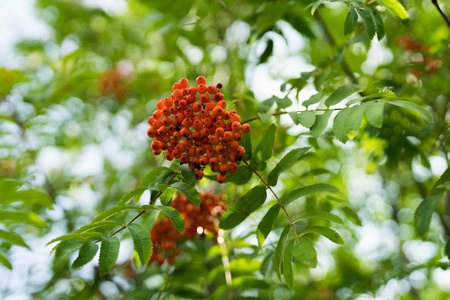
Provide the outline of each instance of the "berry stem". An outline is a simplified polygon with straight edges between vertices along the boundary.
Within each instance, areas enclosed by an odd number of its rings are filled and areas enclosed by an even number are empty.
[[[279,203],[279,204],[285,213],[288,218],[290,225],[292,228],[297,240],[298,240],[298,235],[296,231],[291,218],[286,209],[279,198],[267,182],[257,171],[252,169],[247,161],[243,160],[242,160],[252,171],[252,172],[256,174],[266,186],[272,193],[275,197]]]
[[[327,111],[331,108],[322,108],[324,109],[319,108],[318,109],[312,110],[307,110],[289,111],[290,112],[285,111],[274,113],[270,114],[274,116],[282,115],[294,112],[314,111]],[[260,119],[259,115],[258,117],[256,117],[250,118],[240,123],[243,124],[248,123],[255,120]],[[344,107],[340,108],[333,108],[333,110],[342,110],[347,108],[348,107]]]
[[[109,237],[112,237],[123,230],[137,219],[147,211],[145,210],[143,210],[131,220],[124,226],[119,229],[110,235]],[[158,198],[159,198],[162,193],[162,191],[160,191],[156,196],[149,204],[150,205],[154,204]],[[175,177],[176,177],[180,170],[177,170],[173,175],[168,181],[166,184],[170,184]]]

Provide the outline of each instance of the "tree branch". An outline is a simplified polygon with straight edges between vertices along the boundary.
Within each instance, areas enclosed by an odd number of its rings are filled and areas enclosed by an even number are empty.
[[[284,206],[279,198],[267,182],[257,171],[252,169],[246,160],[242,160],[261,180],[272,193],[275,197],[279,203],[279,204],[285,213],[288,218],[290,225],[292,228],[297,240],[298,240],[298,235],[296,231],[291,218]]]
[[[140,213],[131,220],[124,226],[113,233],[108,237],[112,237],[123,230],[137,219],[146,212],[146,210],[142,210]],[[154,204],[158,198],[159,198],[163,191],[160,191],[156,196],[149,204],[150,205]],[[168,181],[166,184],[170,184],[171,182],[176,176],[179,172],[181,170],[177,170],[173,175]]]
[[[450,27],[450,20],[448,16],[443,12],[438,3],[437,0],[431,0],[431,1],[435,6],[441,15],[444,19],[448,27]]]

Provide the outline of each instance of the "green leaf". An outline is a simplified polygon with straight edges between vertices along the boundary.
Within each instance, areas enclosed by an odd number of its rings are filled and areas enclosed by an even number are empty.
[[[284,228],[278,240],[274,256],[274,268],[278,278],[281,282],[281,271],[280,273],[282,258],[283,250],[285,241],[288,234],[290,230],[290,224],[289,224],[284,227]]]
[[[299,188],[292,191],[284,197],[281,200],[283,205],[287,205],[299,198],[307,195],[319,192],[340,192],[340,191],[337,187],[327,184],[321,183],[317,183],[319,184],[315,184],[308,186]]]
[[[266,187],[263,185],[258,185],[239,198],[225,213],[220,220],[219,227],[222,229],[230,229],[238,225],[249,215],[260,207],[264,202],[267,196],[266,191]]]
[[[149,231],[145,227],[141,225],[136,223],[128,224],[127,227],[131,234],[133,241],[136,252],[137,251],[141,265],[146,265],[150,259],[152,252],[152,243]]]
[[[258,115],[263,123],[267,123],[271,121],[272,117],[272,115],[267,113],[258,113]]]
[[[233,278],[233,279],[231,287],[233,288],[237,288],[250,289],[248,288],[257,289],[266,289],[270,288],[270,286],[266,281],[255,278],[247,277],[235,277],[237,278]]]
[[[261,250],[265,240],[271,231],[274,222],[279,213],[279,211],[281,207],[279,204],[276,204],[270,208],[261,220],[259,224],[258,225],[256,234],[257,236],[259,246]]]
[[[13,232],[3,231],[5,230],[0,230],[0,239],[2,239],[12,244],[16,245],[30,249],[21,236]]]
[[[92,260],[95,256],[98,250],[99,246],[96,244],[86,241],[80,249],[77,259],[73,262],[72,267],[73,268],[79,268],[83,266]]]
[[[444,185],[445,185],[446,182],[450,182],[450,168],[447,168],[437,181],[435,183],[432,188],[431,193],[433,196],[435,190]]]
[[[319,226],[314,226],[309,228],[308,228],[303,231],[299,234],[301,236],[312,233],[322,235],[327,238],[334,243],[344,245],[345,243],[344,239],[334,230],[330,228]]]
[[[120,222],[111,220],[105,220],[107,221],[94,222],[81,227],[82,228],[80,228],[73,232],[82,234],[83,233],[97,228],[111,226],[123,226],[124,224]]]
[[[374,21],[371,13],[367,11],[364,9],[358,9],[358,13],[361,18],[362,18],[366,32],[367,36],[368,36],[369,40],[372,40],[375,35],[376,30],[375,27]]]
[[[314,111],[305,111],[300,113],[299,113],[297,117],[298,119],[298,123],[302,125],[303,127],[307,128],[311,128],[314,124],[316,120],[316,112]]]
[[[312,95],[309,99],[303,102],[302,105],[306,107],[310,106],[310,105],[318,103],[321,99],[322,97],[321,93],[317,93],[317,94]]]
[[[13,223],[22,223],[39,226],[40,227],[46,227],[46,222],[33,213],[24,212],[0,210],[0,219],[3,222],[7,221]]]
[[[279,108],[284,109],[289,107],[293,104],[292,100],[287,97],[283,98],[280,98],[276,97],[276,103]]]
[[[144,176],[141,181],[138,187],[138,188],[142,188],[147,189],[151,183],[153,183],[157,178],[166,173],[171,173],[175,172],[171,169],[166,167],[158,167],[153,169]]]
[[[267,129],[265,132],[264,137],[260,142],[257,147],[255,151],[257,153],[261,153],[261,159],[264,161],[268,160],[272,155],[273,147],[274,147],[275,137],[276,128],[275,124],[271,124]]]
[[[362,226],[361,220],[360,219],[356,212],[351,208],[347,206],[344,206],[340,208],[341,210],[347,218],[348,219],[354,224],[358,226]]]
[[[325,129],[328,123],[328,121],[333,111],[331,108],[324,113],[316,116],[316,120],[315,124],[311,127],[311,133],[313,137],[317,138]]]
[[[450,258],[450,239],[447,239],[447,240],[444,251],[445,251],[445,255],[449,258]]]
[[[378,0],[378,1],[381,5],[385,6],[390,9],[393,13],[401,19],[406,26],[409,26],[409,22],[410,22],[408,13],[407,12],[403,5],[397,0]]]
[[[142,193],[147,189],[145,188],[137,188],[133,190],[124,195],[119,201],[118,204],[118,206],[123,206],[127,204],[131,199],[137,195],[142,195]]]
[[[166,206],[169,205],[176,191],[176,189],[171,187],[167,187],[162,193],[159,198],[162,204]]]
[[[198,191],[193,187],[183,182],[177,182],[170,185],[175,188],[179,191],[183,193],[189,200],[192,203],[196,206],[199,207],[200,203],[200,195]]]
[[[268,39],[265,50],[264,51],[261,55],[258,64],[259,64],[267,62],[268,58],[272,55],[273,51],[273,49],[274,43],[272,39]]]
[[[342,109],[344,110],[340,110],[334,119],[333,124],[333,132],[336,138],[343,143],[347,143],[348,139],[345,129],[345,123],[347,116],[349,113],[349,109]]]
[[[244,147],[246,153],[245,154],[243,158],[245,160],[250,160],[252,157],[252,146],[251,137],[250,133],[245,134],[244,132],[243,137],[238,143],[240,145]]]
[[[344,35],[346,35],[350,34],[355,31],[357,23],[358,16],[356,11],[354,8],[350,7],[349,6],[349,11],[346,17],[344,25]]]
[[[319,0],[315,2],[311,9],[311,13],[313,16],[315,12],[320,5],[326,1],[328,0]]]
[[[295,125],[298,125],[299,123],[299,119],[298,114],[299,116],[298,112],[288,112],[288,114],[291,118]]]
[[[83,245],[81,242],[74,240],[67,240],[58,244],[52,251],[55,251],[55,257],[56,259],[60,259],[69,254],[77,250]]]
[[[343,220],[338,216],[327,212],[317,211],[319,212],[312,212],[303,214],[302,216],[293,221],[293,223],[295,223],[301,220],[307,219],[310,218],[317,218],[326,220],[341,224],[344,224]]]
[[[293,278],[292,257],[292,251],[294,244],[295,240],[291,240],[287,246],[284,252],[283,259],[283,274],[287,287],[292,290],[293,288]]]
[[[43,192],[36,190],[31,189],[29,190],[4,192],[0,192],[0,195],[2,199],[0,203],[4,205],[20,201],[30,203],[38,204],[50,209],[53,205],[53,201],[51,197],[47,194]]]
[[[109,271],[114,265],[117,260],[119,252],[120,244],[120,240],[116,237],[111,237],[111,238],[104,236],[102,239],[99,261],[99,275],[102,276],[106,275]]]
[[[176,229],[182,234],[185,229],[185,221],[183,217],[180,212],[179,212],[174,208],[167,206],[143,206],[147,209],[156,209],[162,212],[168,217],[169,217]]]
[[[267,181],[269,185],[274,186],[276,185],[279,177],[281,173],[285,171],[296,163],[302,155],[306,153],[310,148],[311,147],[305,147],[303,148],[299,148],[291,150],[290,152],[286,154],[269,174],[267,178]]]
[[[365,115],[367,119],[368,122],[372,125],[378,128],[381,128],[383,123],[384,102],[371,102],[367,104],[366,103],[365,111]]]
[[[303,237],[299,239],[299,240],[297,244],[296,242],[292,250],[292,255],[301,263],[305,265],[310,268],[315,268],[317,265],[317,253],[314,247],[312,240],[307,237]]]
[[[10,262],[5,256],[0,253],[0,264],[1,264],[11,270],[12,270],[12,266]]]
[[[345,124],[345,132],[350,139],[353,139],[356,135],[361,125],[362,120],[366,106],[364,105],[359,105],[348,108],[348,113],[346,117]]]
[[[385,30],[383,20],[381,16],[375,8],[371,8],[371,12],[376,26],[376,30],[377,38],[379,41],[385,36]]]
[[[235,173],[227,173],[227,182],[230,183],[234,183],[240,185],[246,184],[251,178],[253,173],[251,169],[248,167],[244,165],[240,165]]]
[[[443,190],[438,193],[432,196],[430,196],[423,200],[417,208],[414,214],[414,223],[417,234],[423,238],[427,235],[429,228],[431,220],[432,215],[436,207],[439,202],[443,197],[446,192]]]
[[[425,118],[425,119],[428,123],[432,123],[433,121],[433,115],[426,109],[414,103],[409,101],[397,100],[392,100],[386,103],[388,103],[389,104],[409,109],[414,111],[418,113]]]
[[[351,84],[352,85],[344,85],[340,86],[325,100],[325,104],[327,107],[338,104],[339,103],[346,98],[355,93],[361,90],[360,86]]]
[[[107,220],[108,219],[121,212],[128,210],[140,210],[140,208],[139,207],[131,206],[116,206],[118,207],[113,207],[104,211],[98,215],[93,219],[91,223],[96,223]]]
[[[195,181],[196,183],[194,172],[192,169],[191,170],[187,164],[184,164],[179,167],[180,168],[183,180],[186,184],[193,186],[195,186]]]
[[[273,260],[274,253],[273,251],[269,251],[269,252],[264,258],[261,264],[260,271],[260,273],[264,276],[266,276],[270,265]]]

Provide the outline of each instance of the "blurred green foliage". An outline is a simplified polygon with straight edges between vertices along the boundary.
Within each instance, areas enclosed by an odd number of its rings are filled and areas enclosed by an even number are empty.
[[[59,235],[72,233],[100,214],[113,218],[88,237],[84,236],[61,242],[46,269],[48,280],[37,284],[30,278],[22,278],[31,296],[44,299],[290,299],[352,299],[356,298],[407,299],[445,299],[450,291],[447,272],[450,247],[444,245],[450,235],[450,200],[448,170],[435,187],[435,182],[449,166],[450,71],[449,28],[431,1],[159,1],[123,1],[124,10],[118,13],[86,5],[90,1],[38,0],[34,9],[53,31],[48,40],[25,40],[16,45],[17,55],[25,60],[20,70],[0,69],[0,263],[14,272],[22,267],[11,255],[17,247],[36,249],[34,241],[48,242]],[[153,154],[146,133],[148,116],[155,110],[157,100],[170,95],[172,84],[184,76],[193,82],[201,74],[211,83],[222,82],[227,103],[252,125],[251,139],[241,141],[247,151],[248,168],[241,163],[238,173],[222,186],[206,178],[197,183],[198,189],[227,194],[228,211],[226,228],[240,226],[225,233],[223,245],[207,235],[178,245],[182,253],[173,266],[152,264],[136,267],[135,261],[150,254],[142,249],[133,256],[131,242],[149,244],[141,226],[150,230],[158,215],[154,209],[140,217],[134,230],[119,233],[122,255],[109,273],[93,261],[78,271],[70,268],[82,245],[88,258],[93,258],[91,242],[113,232],[136,215],[136,209],[114,208],[149,188],[155,194],[178,167]],[[295,239],[286,216],[273,195],[266,190],[267,200],[246,198],[264,187],[252,169],[267,179],[295,222],[295,228],[303,237]],[[279,85],[266,100],[256,97],[270,88],[257,80],[264,71]],[[102,247],[117,256],[117,239],[103,239]],[[302,58],[306,64],[295,75],[291,75],[292,58]],[[100,254],[111,268],[116,259]],[[11,287],[3,286],[2,296],[12,295]],[[174,180],[189,183],[185,173]],[[161,166],[167,166],[150,176],[145,174]],[[442,9],[450,13],[450,4],[442,3]],[[308,89],[318,93],[309,99]],[[244,216],[238,208],[249,207]]]

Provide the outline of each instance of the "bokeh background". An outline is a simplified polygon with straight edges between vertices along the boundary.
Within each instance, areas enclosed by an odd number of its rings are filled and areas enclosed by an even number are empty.
[[[361,19],[354,34],[343,36],[343,25],[348,9],[346,3],[321,1],[313,16],[310,1],[239,1],[37,0],[0,1],[0,175],[2,179],[14,179],[20,191],[31,191],[21,202],[1,203],[3,209],[29,212],[31,221],[19,223],[0,222],[0,229],[13,231],[23,236],[29,248],[2,242],[0,252],[11,261],[12,270],[0,266],[0,298],[5,299],[174,299],[182,298],[309,299],[446,299],[450,294],[450,273],[444,247],[450,228],[448,197],[437,205],[426,240],[419,238],[414,229],[414,212],[438,177],[448,168],[450,157],[448,150],[450,112],[449,29],[431,1],[403,1],[411,20],[409,27],[380,5],[386,36],[380,40],[366,38]],[[171,164],[150,152],[146,119],[155,109],[157,100],[170,95],[172,84],[183,76],[192,81],[199,75],[204,75],[210,83],[223,82],[225,96],[244,119],[258,116],[257,103],[275,96],[292,98],[294,105],[289,110],[302,109],[301,103],[319,90],[330,91],[341,84],[355,81],[366,88],[367,93],[388,89],[423,106],[434,115],[434,124],[427,124],[419,116],[394,107],[386,108],[383,128],[377,129],[364,122],[353,140],[344,144],[334,139],[328,128],[323,135],[313,139],[307,129],[293,123],[287,115],[271,119],[278,127],[272,167],[291,147],[312,146],[315,154],[298,164],[282,177],[275,190],[281,194],[299,186],[322,182],[334,184],[343,191],[343,199],[316,194],[288,207],[294,217],[312,206],[325,208],[342,217],[346,224],[335,227],[347,243],[340,247],[323,238],[316,239],[319,265],[312,269],[295,267],[295,290],[289,290],[266,264],[287,217],[280,214],[263,250],[259,249],[255,234],[256,225],[270,206],[266,205],[238,227],[225,235],[235,286],[226,288],[218,246],[212,238],[201,238],[179,245],[183,252],[175,265],[134,267],[132,240],[124,235],[117,265],[107,277],[98,277],[96,259],[77,271],[69,268],[76,255],[55,258],[46,242],[90,222],[100,212],[115,205],[121,196],[136,187],[142,177],[154,167]],[[249,188],[228,184],[221,186],[204,178],[198,188],[226,194],[230,202],[235,192],[241,193]],[[258,120],[252,123],[252,139],[261,140],[268,125]],[[342,61],[349,68],[354,78],[345,72]],[[449,3],[442,3],[443,10],[450,12]],[[1,188],[5,188],[13,181],[3,181]]]

